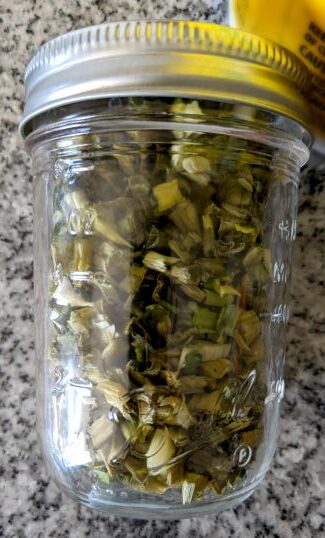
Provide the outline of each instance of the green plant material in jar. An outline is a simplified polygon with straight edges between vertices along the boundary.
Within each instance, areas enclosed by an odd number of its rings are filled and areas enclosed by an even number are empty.
[[[261,314],[267,306],[267,288],[271,281],[271,254],[261,241],[270,173],[264,147],[254,142],[204,132],[204,125],[217,110],[192,100],[131,98],[125,101],[130,111],[149,114],[162,109],[174,123],[185,121],[182,130],[164,131],[164,142],[151,142],[151,134],[142,130],[123,133],[124,141],[105,149],[98,135],[91,154],[82,149],[74,159],[66,148],[61,160],[68,160],[63,170],[71,170],[55,185],[51,247],[54,276],[49,289],[50,319],[53,327],[50,357],[61,365],[69,357],[78,362],[81,377],[90,385],[91,405],[86,436],[93,460],[92,467],[94,479],[104,488],[118,480],[132,489],[159,496],[172,489],[183,504],[195,503],[205,496],[220,495],[240,482],[246,472],[233,456],[240,444],[249,445],[253,462],[263,438],[263,413],[266,390],[263,378],[264,347]],[[87,173],[82,172],[82,158],[87,159]],[[78,146],[83,137],[73,140]]]

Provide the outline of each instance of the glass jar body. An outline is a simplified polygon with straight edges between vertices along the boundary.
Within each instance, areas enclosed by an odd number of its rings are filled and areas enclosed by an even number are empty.
[[[284,390],[283,373],[292,245],[295,236],[299,169],[308,156],[303,130],[294,123],[248,107],[166,98],[161,100],[133,98],[78,105],[42,116],[27,139],[32,151],[35,174],[35,273],[39,424],[44,454],[52,475],[66,492],[90,507],[132,517],[189,517],[225,509],[247,497],[262,479],[270,465],[276,443],[280,404]]]

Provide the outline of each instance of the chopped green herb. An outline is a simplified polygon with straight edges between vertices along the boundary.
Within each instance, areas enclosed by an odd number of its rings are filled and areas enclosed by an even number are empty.
[[[51,358],[57,367],[69,359],[69,367],[78,371],[90,396],[86,432],[86,442],[92,458],[92,476],[98,487],[111,487],[118,481],[143,494],[161,495],[170,489],[184,505],[198,500],[207,493],[219,495],[241,481],[245,472],[233,456],[239,446],[248,446],[253,461],[263,441],[263,416],[266,391],[263,369],[266,358],[261,315],[268,307],[268,287],[271,281],[271,253],[262,242],[268,187],[273,173],[258,143],[220,134],[204,133],[204,123],[210,121],[213,105],[185,99],[148,99],[133,97],[125,100],[130,112],[151,114],[163,109],[167,121],[173,121],[173,130],[163,132],[163,143],[148,130],[123,132],[125,143],[114,132],[110,149],[101,146],[100,135],[75,136],[73,144],[81,144],[77,155],[70,154],[66,146],[59,147],[60,159],[66,161],[66,174],[55,184],[51,246],[53,277],[50,283]],[[175,124],[187,121],[189,129],[177,130]]]

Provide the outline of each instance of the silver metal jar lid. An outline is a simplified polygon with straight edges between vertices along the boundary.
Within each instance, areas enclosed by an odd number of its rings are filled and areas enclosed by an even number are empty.
[[[228,27],[201,22],[179,21],[152,21],[130,22],[125,21],[98,25],[67,33],[48,42],[41,47],[28,64],[25,75],[26,104],[19,131],[24,135],[25,126],[32,118],[50,109],[77,102],[115,96],[141,95],[146,96],[176,96],[218,100],[236,103],[248,104],[285,115],[305,125],[308,120],[308,112],[300,90],[306,86],[307,70],[296,56],[282,47],[262,38]]]

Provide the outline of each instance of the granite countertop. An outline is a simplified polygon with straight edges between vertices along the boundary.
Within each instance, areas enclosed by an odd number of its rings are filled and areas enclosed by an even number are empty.
[[[243,504],[218,516],[181,521],[137,521],[99,515],[79,506],[60,492],[49,479],[41,459],[35,426],[35,372],[32,303],[32,181],[30,161],[17,134],[17,125],[23,106],[23,72],[26,62],[41,43],[57,34],[86,25],[124,18],[167,17],[197,18],[218,22],[225,19],[226,5],[221,0],[153,0],[110,0],[57,0],[53,2],[41,0],[0,0],[1,55],[0,64],[1,121],[0,126],[0,180],[1,184],[0,211],[1,308],[0,315],[1,344],[0,447],[0,535],[9,538],[91,537],[130,538],[236,537],[241,538],[312,538],[325,536],[325,410],[324,401],[325,379],[324,360],[325,294],[324,289],[325,231],[325,163],[316,162],[304,172],[300,193],[299,231],[296,243],[292,312],[288,333],[288,348],[286,370],[286,393],[282,408],[281,435],[273,466],[257,492]]]

